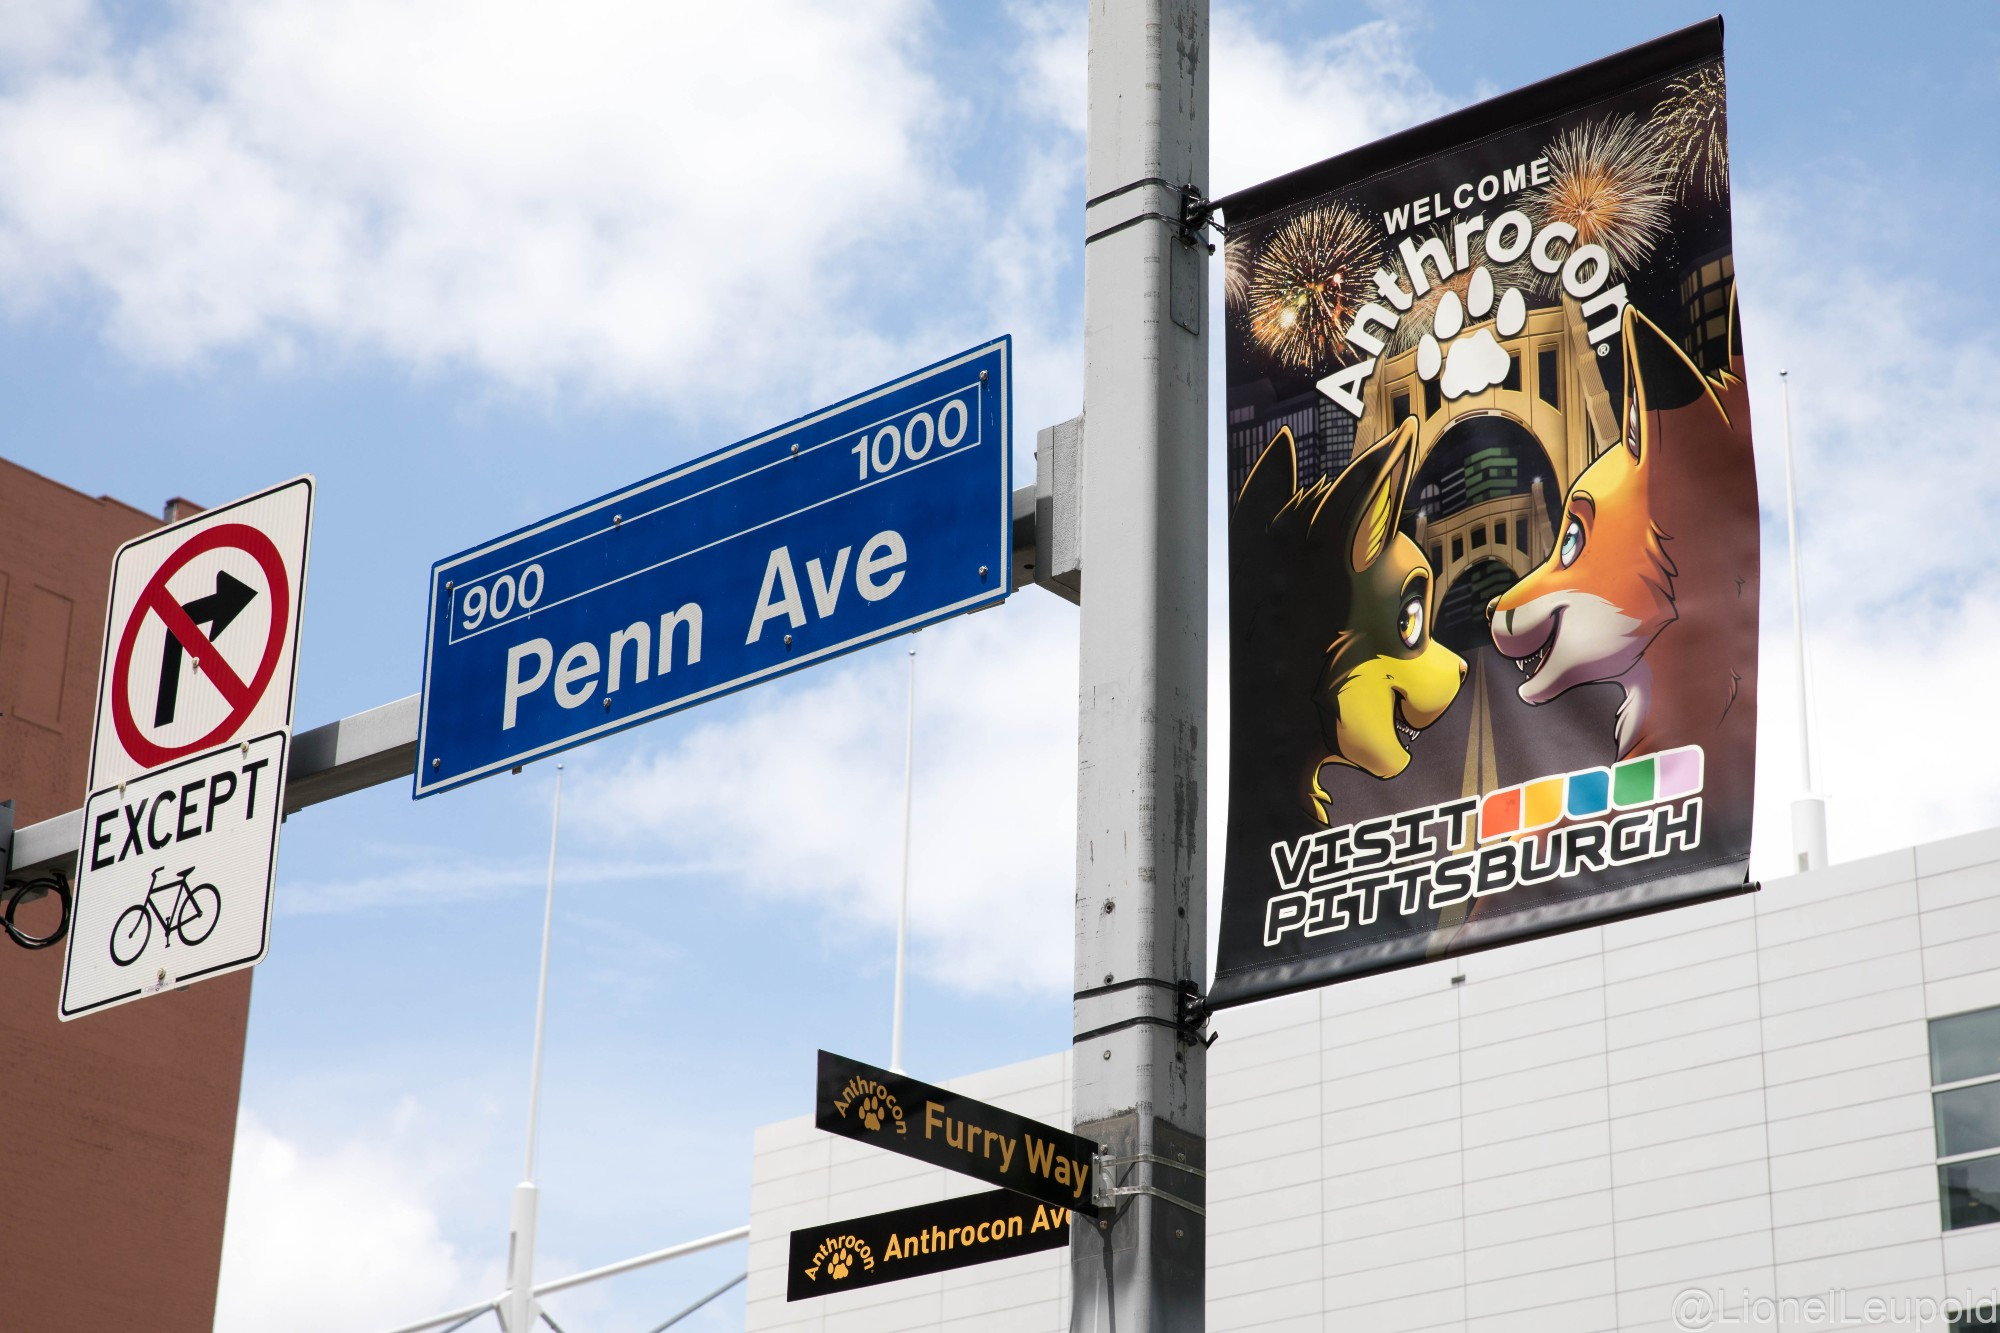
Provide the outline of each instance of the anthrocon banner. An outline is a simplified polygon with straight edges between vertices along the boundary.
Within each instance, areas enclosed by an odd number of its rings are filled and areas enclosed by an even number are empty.
[[[1228,846],[1214,1004],[1225,1005],[1745,889],[1754,769],[1759,563],[1757,495],[1732,258],[1722,25],[1717,18],[1225,199],[1232,731]]]

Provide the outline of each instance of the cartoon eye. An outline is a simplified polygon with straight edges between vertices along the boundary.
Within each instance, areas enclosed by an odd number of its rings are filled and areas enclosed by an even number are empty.
[[[1413,649],[1419,646],[1423,638],[1425,629],[1425,606],[1423,596],[1419,593],[1409,597],[1402,606],[1398,622],[1398,634],[1406,646]]]
[[[1562,567],[1566,568],[1572,565],[1580,555],[1585,545],[1586,535],[1581,521],[1573,515],[1567,520],[1558,554],[1559,562]]]

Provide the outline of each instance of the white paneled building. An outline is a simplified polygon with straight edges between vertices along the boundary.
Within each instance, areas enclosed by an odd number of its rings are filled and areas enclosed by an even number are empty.
[[[1599,1330],[1952,1328],[1955,1308],[2000,1303],[2000,1218],[2000,829],[1769,883],[1762,892],[1347,983],[1221,1013],[1209,1062],[1208,1327],[1212,1330],[1474,1330],[1478,1333],[1594,1333]],[[976,1182],[819,1132],[805,1119],[765,1127],[756,1137],[747,1321],[749,1330],[1068,1329],[1066,1250],[790,1304],[785,1301],[788,1230],[981,1189]],[[952,1087],[1056,1124],[1069,1124],[1067,1052],[955,1081]]]

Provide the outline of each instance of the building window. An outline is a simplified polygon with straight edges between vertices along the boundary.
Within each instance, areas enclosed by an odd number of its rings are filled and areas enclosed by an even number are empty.
[[[1436,413],[1441,405],[1441,395],[1439,383],[1435,380],[1424,381],[1423,392],[1425,405],[1424,410],[1426,418]]]
[[[1551,407],[1560,409],[1560,386],[1557,348],[1551,344],[1538,351],[1537,388],[1538,396]]]
[[[1688,331],[1683,338],[1684,350],[1705,370],[1716,370],[1728,361],[1727,334],[1728,287],[1733,278],[1733,257],[1726,255],[1691,267],[1684,275],[1680,289]]]
[[[1441,544],[1433,544],[1430,549],[1431,564],[1434,572],[1442,572],[1444,565],[1443,548]]]
[[[1407,393],[1399,393],[1392,398],[1392,423],[1399,423],[1410,415],[1410,399]]]
[[[1477,549],[1485,546],[1487,541],[1486,528],[1482,525],[1471,530],[1470,535],[1470,543],[1473,548]]]
[[[1934,1020],[1929,1025],[1933,1082],[1933,1105],[1943,1226],[1948,1230],[2000,1222],[2000,1007]]]
[[[1496,546],[1505,546],[1507,538],[1506,522],[1502,520],[1495,523],[1493,529],[1493,539]]]
[[[1519,551],[1524,552],[1528,551],[1528,523],[1525,518],[1515,519],[1514,532],[1514,546]]]
[[[1517,392],[1521,391],[1521,367],[1519,353],[1509,352],[1509,369],[1500,386],[1504,389]]]
[[[1464,558],[1464,543],[1462,537],[1454,536],[1451,541],[1452,559],[1454,564]]]

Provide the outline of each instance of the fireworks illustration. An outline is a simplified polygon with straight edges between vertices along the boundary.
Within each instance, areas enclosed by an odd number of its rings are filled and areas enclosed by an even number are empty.
[[[1248,301],[1252,269],[1252,247],[1246,239],[1232,238],[1224,242],[1224,294],[1226,308],[1232,312],[1243,311]]]
[[[1561,221],[1577,229],[1576,245],[1598,244],[1609,254],[1614,271],[1630,272],[1668,232],[1670,207],[1674,200],[1672,170],[1649,128],[1630,115],[1584,122],[1558,133],[1545,152],[1551,167],[1550,180],[1527,197],[1543,223]]]
[[[1729,164],[1726,128],[1726,92],[1724,67],[1718,62],[1703,66],[1671,82],[1649,128],[1673,183],[1685,194],[1720,201],[1727,197]]]
[[[1249,266],[1245,306],[1251,340],[1285,364],[1306,370],[1320,367],[1346,350],[1345,331],[1355,311],[1368,300],[1379,257],[1371,225],[1342,205],[1327,205],[1298,214],[1273,231]]]

